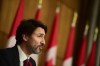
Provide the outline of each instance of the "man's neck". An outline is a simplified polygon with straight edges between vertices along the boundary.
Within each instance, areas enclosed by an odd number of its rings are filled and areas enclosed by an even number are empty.
[[[22,50],[26,55],[27,57],[31,54],[29,50],[28,50],[26,45],[25,44],[21,44],[19,45]]]

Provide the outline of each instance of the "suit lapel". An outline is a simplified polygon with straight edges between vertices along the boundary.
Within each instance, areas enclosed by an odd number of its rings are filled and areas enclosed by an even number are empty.
[[[16,45],[15,47],[11,48],[13,49],[13,58],[14,62],[13,60],[14,64],[13,62],[14,65],[12,66],[20,66],[19,55],[18,49]]]

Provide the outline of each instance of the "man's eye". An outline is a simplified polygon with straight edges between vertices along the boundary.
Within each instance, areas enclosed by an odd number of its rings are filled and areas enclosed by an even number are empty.
[[[39,35],[38,37],[44,37],[40,35]]]

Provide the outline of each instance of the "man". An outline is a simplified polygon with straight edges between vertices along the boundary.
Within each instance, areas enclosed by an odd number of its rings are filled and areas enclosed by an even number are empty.
[[[14,47],[5,49],[1,49],[0,52],[0,66],[36,66],[36,64],[34,60],[29,56],[33,53],[37,54],[41,52],[42,49],[45,44],[45,40],[44,38],[47,31],[47,26],[46,26],[39,21],[32,19],[28,19],[30,20],[22,20],[21,24],[19,25],[16,31],[16,45]],[[25,61],[26,60],[28,61]]]

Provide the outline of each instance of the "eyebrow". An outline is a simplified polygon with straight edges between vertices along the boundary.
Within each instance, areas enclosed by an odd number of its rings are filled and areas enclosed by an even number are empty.
[[[46,35],[43,33],[37,33],[41,35]]]

